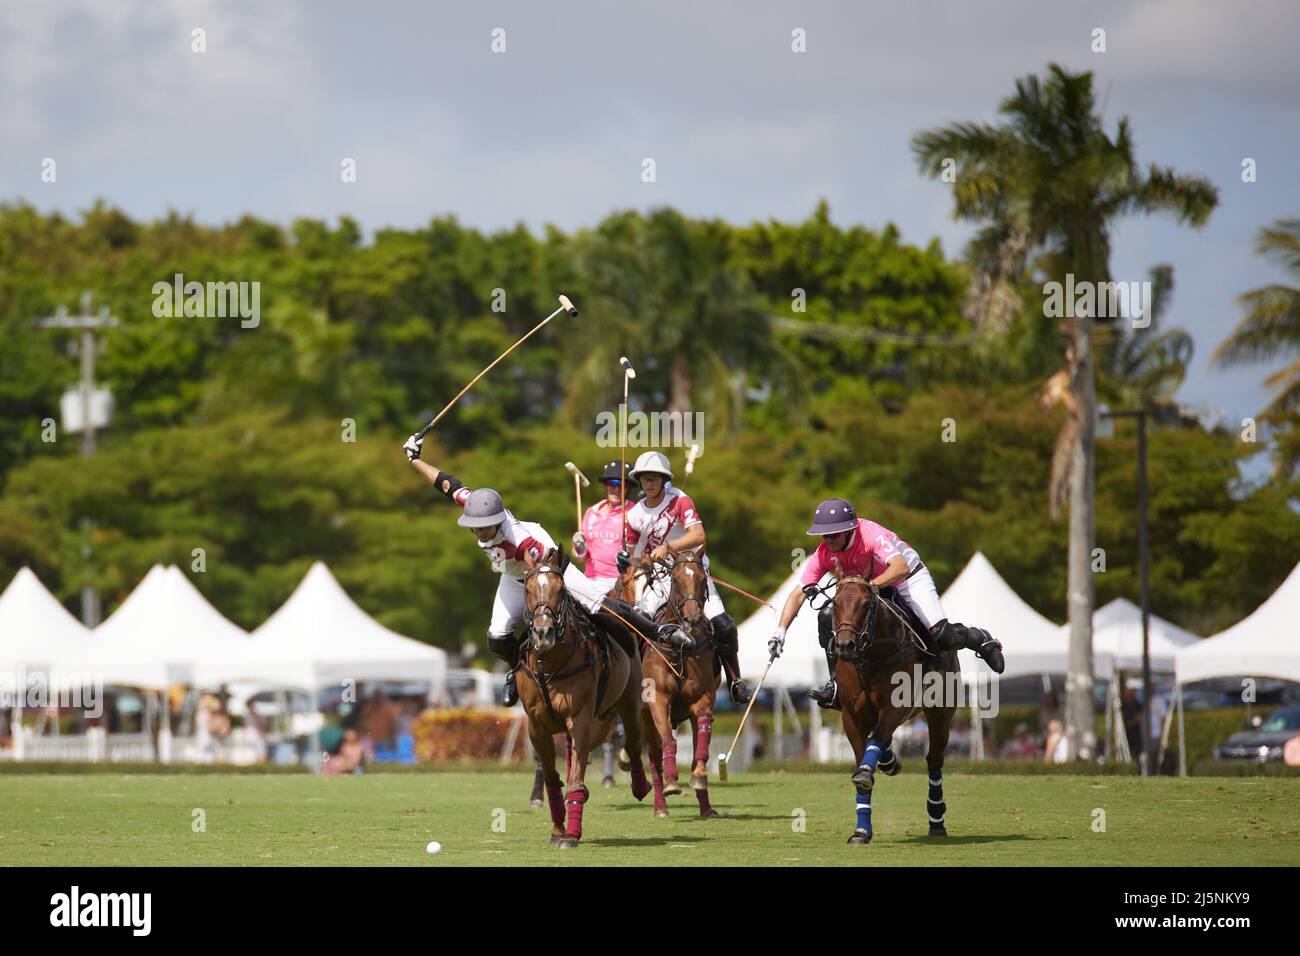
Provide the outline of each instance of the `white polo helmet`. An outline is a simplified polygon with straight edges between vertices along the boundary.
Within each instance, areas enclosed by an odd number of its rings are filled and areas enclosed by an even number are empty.
[[[639,456],[629,476],[633,479],[639,479],[643,473],[661,474],[672,480],[673,476],[668,458],[660,452],[648,451]]]

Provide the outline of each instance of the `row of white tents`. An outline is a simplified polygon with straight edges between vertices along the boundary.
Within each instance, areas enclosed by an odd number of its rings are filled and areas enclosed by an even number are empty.
[[[284,605],[250,635],[220,614],[178,568],[155,566],[112,616],[92,632],[70,615],[29,569],[21,569],[0,597],[0,685],[21,670],[70,675],[94,673],[102,683],[161,690],[177,684],[212,688],[239,680],[316,691],[345,681],[399,680],[428,682],[435,694],[446,684],[447,653],[402,636],[379,624],[352,601],[325,565],[317,561]],[[1251,676],[1300,681],[1300,568],[1299,564],[1274,594],[1250,616],[1219,634],[1204,640],[1152,614],[1149,625],[1152,668],[1157,673],[1174,673],[1179,684],[1219,677]],[[941,598],[950,619],[987,628],[1004,643],[1007,668],[1001,679],[1068,671],[1069,630],[1048,620],[1021,599],[982,553],[976,553]],[[1094,672],[1098,679],[1142,668],[1141,612],[1122,597],[1100,608],[1094,616]],[[817,638],[816,614],[805,606],[789,630],[784,656],[768,676],[769,687],[812,687],[826,680],[826,665]],[[740,626],[741,668],[750,674],[762,672],[775,613],[799,582],[796,571],[770,597],[771,608],[761,608]],[[973,654],[963,651],[961,665],[967,676],[996,677]]]
[[[91,678],[99,685],[161,690],[177,685],[214,689],[226,684],[242,682],[297,689],[312,695],[341,683],[384,680],[427,683],[435,696],[446,687],[447,653],[398,634],[379,624],[352,601],[325,565],[317,561],[286,602],[250,635],[219,613],[178,567],[155,565],[114,614],[91,632],[71,615],[28,568],[21,569],[0,597],[0,687],[11,686],[25,674],[42,673],[46,680],[68,685]]]
[[[1267,677],[1300,682],[1300,563],[1271,597],[1249,616],[1227,630],[1204,640],[1153,614],[1148,619],[1152,671],[1174,675],[1177,684],[1241,676]],[[1026,676],[1068,672],[1069,630],[1043,617],[1016,594],[982,553],[976,552],[940,599],[951,620],[986,628],[1003,643],[1007,665],[1002,680]],[[1115,673],[1141,671],[1143,653],[1141,609],[1121,597],[1096,610],[1093,621],[1094,677],[1109,681]],[[767,678],[768,687],[812,687],[827,679],[825,659],[817,638],[817,615],[806,604],[787,633],[786,650]],[[775,612],[799,584],[799,571],[794,572],[768,601],[773,606],[757,611],[740,626],[741,664],[746,673],[761,672],[767,661],[766,641],[775,625]],[[960,652],[961,669],[968,680],[998,678],[972,652]]]
[[[349,681],[424,682],[436,698],[446,690],[447,654],[395,633],[376,622],[353,602],[323,563],[315,563],[285,604],[250,635],[221,615],[177,567],[154,566],[118,610],[93,632],[82,626],[45,588],[31,571],[23,568],[0,596],[0,690],[22,691],[23,674],[40,673],[70,686],[78,680],[161,691],[177,685],[213,689],[236,682],[301,690],[312,696]],[[1149,620],[1151,663],[1156,674],[1175,675],[1178,703],[1182,684],[1215,678],[1252,677],[1300,681],[1300,568],[1299,564],[1274,594],[1249,616],[1222,633],[1203,640],[1152,614]],[[950,619],[987,628],[1004,643],[1008,668],[1000,678],[969,652],[961,652],[961,668],[968,685],[1068,672],[1069,630],[1043,617],[1020,598],[982,553],[976,553],[941,598]],[[1138,672],[1143,664],[1141,611],[1129,601],[1117,598],[1094,615],[1094,676],[1112,687],[1113,704],[1117,674]],[[788,632],[785,654],[768,675],[767,686],[784,695],[782,707],[796,719],[788,690],[819,685],[828,675],[818,639],[816,613],[805,606]],[[740,628],[741,668],[750,675],[763,672],[775,613],[798,583],[797,571]]]

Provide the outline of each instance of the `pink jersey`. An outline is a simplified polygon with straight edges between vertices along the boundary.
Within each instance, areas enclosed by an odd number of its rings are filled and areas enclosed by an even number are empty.
[[[647,553],[664,543],[676,541],[690,528],[702,523],[691,498],[679,489],[668,487],[665,491],[659,504],[653,508],[648,507],[644,498],[638,501],[628,509],[626,543],[627,547],[636,553]],[[644,543],[640,552],[635,550],[644,537]]]
[[[856,530],[844,552],[832,552],[824,540],[804,565],[800,580],[802,585],[816,584],[825,574],[833,570],[837,560],[845,575],[859,575],[869,580],[881,574],[890,558],[896,555],[905,558],[910,572],[921,565],[919,554],[895,533],[870,520],[858,519]]]
[[[618,504],[611,504],[606,500],[589,507],[583,518],[581,530],[587,544],[587,553],[585,573],[588,578],[618,578],[616,556],[620,548],[620,539],[622,532],[622,511]]]

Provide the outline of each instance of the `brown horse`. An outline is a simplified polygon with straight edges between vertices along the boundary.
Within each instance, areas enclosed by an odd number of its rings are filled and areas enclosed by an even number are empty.
[[[614,712],[623,717],[632,778],[632,793],[639,801],[651,791],[641,761],[641,737],[637,721],[641,683],[641,662],[611,639],[603,639],[564,587],[559,553],[553,549],[525,574],[527,636],[522,645],[517,679],[520,700],[528,717],[530,739],[542,765],[553,826],[550,844],[564,848],[576,848],[581,840],[583,809],[589,795],[584,779],[591,750],[610,733]],[[553,734],[564,733],[568,742],[564,796],[555,766],[556,752]]]
[[[653,567],[648,561],[638,556],[630,557],[629,568],[620,575],[618,580],[608,593],[610,599],[623,602],[635,606],[640,595],[640,588],[638,584],[638,578],[649,577]]]
[[[930,837],[947,837],[944,821],[946,810],[942,788],[942,767],[956,705],[954,690],[960,669],[955,652],[941,654],[926,640],[928,632],[907,622],[902,614],[861,576],[840,576],[833,604],[833,641],[837,656],[835,676],[838,684],[844,730],[854,750],[856,766],[851,778],[856,789],[857,827],[847,843],[863,846],[872,840],[871,806],[876,768],[890,776],[899,773],[901,762],[891,749],[893,733],[922,710],[927,721],[929,783],[927,810]],[[913,687],[919,674],[935,675],[936,680],[921,680],[923,687]],[[931,693],[937,683],[943,693]]]
[[[712,626],[704,613],[708,576],[699,555],[684,551],[670,564],[671,584],[668,598],[656,616],[656,623],[673,623],[688,632],[696,644],[689,652],[660,641],[655,644],[661,653],[643,652],[642,663],[645,675],[653,684],[653,692],[642,696],[642,725],[651,761],[655,817],[668,817],[667,795],[680,794],[676,756],[675,727],[689,717],[695,746],[691,782],[702,819],[721,816],[709,804],[707,771],[716,693],[719,685],[718,662]]]

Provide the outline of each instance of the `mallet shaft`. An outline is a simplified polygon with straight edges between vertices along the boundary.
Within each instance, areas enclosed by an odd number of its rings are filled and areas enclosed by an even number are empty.
[[[416,435],[422,439],[476,383],[512,352],[559,314],[566,311],[571,315],[577,315],[577,310],[566,296],[560,294],[561,307],[557,309],[511,346],[477,375],[425,426]]]

